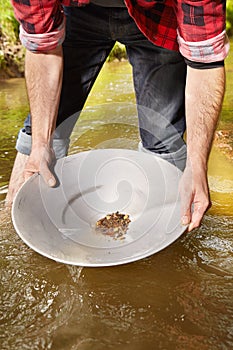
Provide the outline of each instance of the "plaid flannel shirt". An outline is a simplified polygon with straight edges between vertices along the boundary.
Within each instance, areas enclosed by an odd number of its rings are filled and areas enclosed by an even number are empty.
[[[207,63],[211,62],[220,61],[226,57],[229,50],[229,44],[225,29],[226,0],[124,0],[129,12],[139,28],[148,39],[156,45],[172,50],[180,50],[182,55],[192,61]],[[16,18],[20,21],[20,37],[23,44],[28,50],[36,52],[43,52],[54,49],[63,42],[65,35],[65,21],[62,9],[62,5],[69,6],[80,6],[87,5],[90,0],[12,0]]]

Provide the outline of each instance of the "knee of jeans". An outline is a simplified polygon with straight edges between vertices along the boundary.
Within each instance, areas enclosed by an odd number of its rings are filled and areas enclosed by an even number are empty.
[[[25,129],[21,129],[18,135],[18,137],[16,143],[16,150],[21,153],[26,155],[30,155],[32,141],[31,136],[26,133]],[[70,142],[70,138],[66,138],[64,139],[53,139],[53,147],[55,154],[56,159],[59,159],[64,157],[67,156],[68,151]]]
[[[166,153],[160,153],[156,152],[156,150],[151,151],[142,146],[142,142],[139,142],[138,149],[140,152],[144,152],[158,157],[169,162],[170,163],[174,165],[179,169],[182,171],[185,169],[187,156],[187,151],[186,144],[184,144],[178,149],[174,152]]]
[[[19,131],[18,136],[16,143],[16,150],[21,153],[26,155],[30,155],[31,149],[31,135],[29,135],[27,134],[25,129],[24,128]]]
[[[53,139],[53,148],[55,153],[56,159],[59,159],[64,157],[67,156],[69,147],[70,139],[68,138],[64,139]]]

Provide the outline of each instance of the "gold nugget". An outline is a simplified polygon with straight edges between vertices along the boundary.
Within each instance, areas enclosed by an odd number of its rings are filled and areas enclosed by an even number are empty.
[[[125,235],[128,229],[129,223],[132,221],[129,219],[129,215],[120,213],[118,211],[116,212],[111,214],[107,214],[104,218],[101,219],[96,222],[96,231],[99,233],[105,234],[105,235],[113,237],[113,239],[121,239],[121,240],[125,238]]]

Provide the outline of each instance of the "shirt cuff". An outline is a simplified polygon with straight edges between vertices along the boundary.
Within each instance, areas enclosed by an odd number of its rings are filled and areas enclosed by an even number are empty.
[[[27,49],[32,52],[45,52],[50,51],[54,49],[62,44],[65,38],[65,17],[62,23],[55,31],[47,33],[39,34],[28,34],[23,28],[21,24],[20,29],[20,39],[22,43],[23,46]]]
[[[210,39],[202,41],[196,42],[188,42],[183,39],[178,32],[178,40],[180,52],[184,57],[191,61],[197,62],[208,63],[214,62],[221,61],[225,59],[229,52],[230,46],[228,38],[225,29],[223,32],[216,36]]]

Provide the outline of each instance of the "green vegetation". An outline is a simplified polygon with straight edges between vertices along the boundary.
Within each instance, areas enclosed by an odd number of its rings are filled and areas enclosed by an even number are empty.
[[[13,10],[11,5],[10,0],[0,0],[0,25],[1,35],[6,35],[9,41],[14,42],[19,39],[18,38],[18,33],[19,25],[17,21],[14,16]]]
[[[233,34],[233,0],[227,0],[227,18],[226,25],[227,31],[229,36],[232,36]]]
[[[118,42],[117,41],[109,55],[108,60],[110,62],[115,60],[119,60],[120,61],[124,59],[127,59],[127,55],[125,45],[122,44]]]
[[[0,68],[2,72],[4,72],[3,76],[10,77],[18,77],[23,75],[24,63],[24,50],[20,44],[18,35],[19,31],[19,25],[14,16],[13,10],[11,5],[10,0],[0,0]]]

